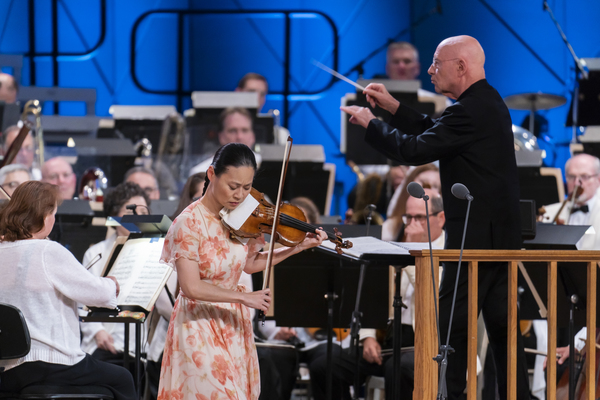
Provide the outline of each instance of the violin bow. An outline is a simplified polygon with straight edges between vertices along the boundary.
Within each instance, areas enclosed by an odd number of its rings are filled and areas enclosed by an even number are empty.
[[[285,148],[282,168],[277,196],[271,234],[270,243],[264,276],[262,290],[268,289],[270,280],[272,263],[273,252],[276,241],[277,230],[279,223],[279,218],[281,200],[290,156],[293,140],[290,135],[288,137]],[[262,319],[263,326],[265,319],[265,313],[261,311],[259,313],[259,319]]]

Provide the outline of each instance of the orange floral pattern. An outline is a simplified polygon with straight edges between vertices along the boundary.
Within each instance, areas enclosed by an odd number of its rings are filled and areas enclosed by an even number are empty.
[[[260,392],[259,369],[249,310],[245,305],[234,303],[212,303],[190,299],[180,292],[173,311],[167,335],[160,378],[158,400],[257,400]],[[252,241],[245,245],[229,237],[219,218],[210,213],[199,200],[193,203],[176,218],[165,239],[161,260],[174,266],[177,258],[184,258],[198,262],[200,279],[217,286],[236,291],[246,291],[245,287],[238,282],[249,255],[256,253],[264,244],[264,240]]]

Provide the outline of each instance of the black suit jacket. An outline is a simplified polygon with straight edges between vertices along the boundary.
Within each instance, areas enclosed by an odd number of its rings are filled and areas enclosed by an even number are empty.
[[[511,119],[507,108],[498,92],[484,79],[473,84],[458,98],[456,103],[448,107],[439,119],[432,119],[402,105],[391,119],[389,124],[375,119],[369,123],[365,139],[368,143],[388,157],[408,165],[419,165],[439,160],[447,233],[446,248],[459,249],[468,201],[455,198],[451,193],[452,184],[459,182],[467,186],[474,198],[472,203],[465,245],[465,249],[519,249],[521,245],[518,177],[514,149]]]

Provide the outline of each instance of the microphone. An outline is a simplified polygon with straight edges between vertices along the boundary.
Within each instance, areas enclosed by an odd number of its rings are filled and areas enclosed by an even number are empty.
[[[451,190],[452,194],[459,199],[465,199],[469,201],[473,201],[473,197],[466,186],[460,183],[456,183],[452,186]]]
[[[373,212],[377,209],[376,205],[372,204],[368,204],[365,208],[364,210],[367,211],[366,224],[366,235],[368,236],[372,219]]]
[[[137,206],[136,204],[129,204],[131,205],[127,205],[126,208],[128,210],[132,210],[133,214],[136,215],[137,215],[137,214],[136,210]]]
[[[454,314],[455,305],[460,274],[464,247],[471,204],[473,197],[466,186],[460,183],[455,183],[451,189],[452,194],[459,199],[467,200],[468,201],[463,232],[460,249],[459,258],[453,295],[447,334],[446,340],[446,344],[440,348],[440,354],[435,358],[439,365],[439,370],[438,393],[437,399],[446,399],[447,397],[446,375],[447,369],[447,358],[449,353],[453,353],[454,349],[449,344]]]
[[[425,200],[425,201],[429,200],[429,196],[426,195],[424,190],[422,186],[417,182],[413,181],[407,185],[407,190],[409,194],[413,197],[417,198],[421,198]]]

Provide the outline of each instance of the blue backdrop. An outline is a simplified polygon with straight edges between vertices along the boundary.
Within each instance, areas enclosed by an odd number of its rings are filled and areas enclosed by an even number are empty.
[[[564,126],[574,82],[573,61],[541,1],[515,0],[421,0],[339,1],[292,0],[284,2],[249,0],[190,1],[42,0],[0,0],[0,54],[25,54],[22,85],[92,87],[98,92],[96,114],[107,115],[111,104],[173,104],[183,110],[191,106],[186,93],[193,90],[233,90],[240,77],[250,70],[265,75],[271,86],[265,110],[276,108],[284,111],[284,125],[289,128],[297,144],[321,143],[325,148],[327,161],[337,164],[336,191],[331,214],[343,214],[346,208],[346,195],[356,180],[339,151],[340,131],[340,97],[354,89],[341,81],[330,85],[330,77],[310,64],[312,59],[334,66],[344,73],[390,39],[412,41],[420,50],[423,88],[432,90],[426,71],[436,46],[445,37],[467,33],[479,39],[487,55],[486,68],[488,80],[505,96],[518,93],[543,91],[568,97],[567,105],[541,113],[549,121],[548,142],[542,145],[548,150],[550,165],[562,166],[567,157],[571,130]],[[600,3],[596,0],[550,0],[549,4],[579,57],[599,57],[600,41],[596,24],[600,17]],[[363,65],[365,78],[384,72],[385,52],[378,52]],[[60,104],[59,114],[84,115],[83,104]],[[527,112],[512,111],[513,122],[520,124]],[[54,113],[53,105],[46,105],[44,113]],[[349,77],[356,79],[358,73],[352,72]],[[286,80],[286,59],[289,75]]]

